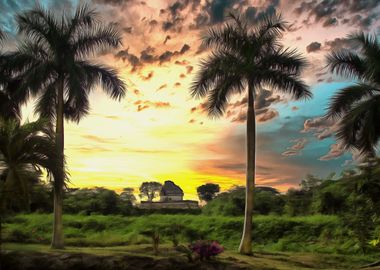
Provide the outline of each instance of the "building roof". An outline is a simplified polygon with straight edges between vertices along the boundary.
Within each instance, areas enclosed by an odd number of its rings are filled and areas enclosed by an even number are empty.
[[[164,185],[163,185],[161,190],[160,192],[160,196],[183,196],[184,194],[181,188],[172,182],[173,181],[167,180],[169,181],[165,181]]]

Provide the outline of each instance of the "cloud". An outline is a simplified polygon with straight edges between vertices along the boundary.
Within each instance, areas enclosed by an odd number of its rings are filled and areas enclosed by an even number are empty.
[[[257,117],[257,121],[260,123],[267,122],[279,116],[279,112],[273,109],[270,109],[264,113],[261,114]]]
[[[134,101],[134,105],[137,105],[137,111],[139,112],[152,107],[153,108],[157,109],[166,108],[170,108],[171,106],[172,105],[168,102],[158,101],[152,102],[154,101],[144,100],[139,100],[135,102]]]
[[[338,21],[335,17],[333,18],[328,18],[324,21],[323,26],[324,27],[329,27],[338,25]]]
[[[310,43],[308,46],[307,44],[306,51],[309,53],[315,52],[320,50],[321,48],[321,43],[317,42],[314,42]]]
[[[309,132],[313,132],[316,137],[320,140],[322,140],[332,136],[336,131],[338,127],[338,122],[335,121],[331,119],[328,119],[324,117],[315,117],[317,118],[307,119],[304,123],[304,127],[302,131],[301,132],[305,133]]]
[[[330,149],[329,152],[325,155],[319,158],[319,160],[326,161],[334,159],[337,159],[342,156],[345,152],[345,150],[342,144],[338,143],[337,143],[330,145]]]
[[[151,79],[153,77],[154,73],[154,71],[150,71],[146,76],[142,75],[140,75],[140,76],[143,81],[147,81]]]
[[[164,89],[167,88],[168,85],[166,84],[164,84],[160,86],[159,87],[156,91],[159,91]]]
[[[295,144],[290,147],[288,147],[286,151],[281,154],[284,156],[292,156],[299,155],[304,148],[307,143],[308,142],[306,138],[301,138],[293,140],[289,141],[294,143]]]

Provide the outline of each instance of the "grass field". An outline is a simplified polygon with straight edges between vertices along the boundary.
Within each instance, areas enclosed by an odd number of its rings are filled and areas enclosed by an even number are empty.
[[[160,215],[156,214],[134,217],[91,215],[93,216],[69,215],[64,215],[64,231],[66,244],[72,246],[104,246],[115,246],[141,244],[147,244],[151,241],[149,237],[145,236],[143,232],[154,229],[159,232],[162,243],[171,243],[175,237],[181,243],[188,243],[202,238],[216,240],[230,250],[236,250],[240,240],[243,223],[243,217],[232,217],[193,215]],[[354,240],[343,227],[338,217],[317,215],[302,217],[270,216],[254,216],[254,245],[256,251],[267,251],[274,252],[281,251],[350,254],[359,253]],[[7,219],[4,225],[3,236],[4,241],[9,242],[36,243],[45,244],[50,243],[52,227],[52,214],[28,214],[15,216]]]

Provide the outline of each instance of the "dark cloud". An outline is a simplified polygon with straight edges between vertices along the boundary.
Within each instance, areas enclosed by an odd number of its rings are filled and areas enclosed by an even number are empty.
[[[132,29],[134,29],[130,26],[131,27],[123,27],[122,30],[126,33],[131,34],[132,33]]]
[[[309,53],[315,52],[320,50],[321,48],[321,43],[317,42],[313,42],[311,43],[306,47],[306,51]]]
[[[324,21],[323,26],[330,26],[335,24],[338,22],[333,18],[336,16],[340,18],[347,17],[341,21],[344,24],[350,22],[351,25],[355,25],[365,29],[369,27],[372,23],[378,16],[376,9],[380,5],[380,1],[376,0],[327,0],[319,1],[314,0],[306,2],[304,1],[299,1],[300,3],[294,10],[295,13],[299,15],[306,14],[308,18],[307,21],[308,21],[310,17],[314,17],[316,23],[323,19]],[[367,15],[364,17],[356,13],[358,12],[364,13]]]
[[[168,35],[165,37],[165,39],[163,43],[164,44],[166,44],[169,39],[170,41],[171,37],[172,36]]]
[[[147,76],[141,75],[140,76],[143,81],[147,81],[151,79],[153,77],[154,73],[155,72],[151,71],[146,75]]]
[[[333,40],[326,41],[324,45],[325,49],[329,50],[329,51],[333,50],[350,49],[354,49],[355,47],[355,43],[352,41],[348,39],[344,38],[336,38]]]
[[[156,91],[159,91],[163,89],[167,88],[167,84],[164,84],[160,86]]]
[[[327,27],[334,26],[338,25],[338,20],[335,18],[329,18],[325,20],[323,24],[323,27]]]

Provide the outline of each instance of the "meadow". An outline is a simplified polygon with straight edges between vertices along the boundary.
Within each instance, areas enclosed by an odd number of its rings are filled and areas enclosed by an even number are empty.
[[[64,233],[67,245],[72,246],[98,247],[144,244],[151,244],[151,239],[145,235],[145,231],[156,229],[160,235],[161,243],[172,243],[174,238],[180,243],[188,243],[200,239],[217,240],[228,249],[236,250],[240,240],[243,223],[243,217],[234,217],[174,214],[152,214],[154,215],[134,216],[129,217],[113,215],[106,216],[100,215],[64,215]],[[293,217],[268,215],[268,216],[254,216],[254,233],[253,238],[255,250],[264,251],[284,251],[350,254],[361,253],[350,236],[348,230],[344,228],[339,218],[335,216],[320,215]],[[9,218],[5,222],[3,232],[3,241],[8,242],[37,243],[49,244],[51,240],[52,225],[52,214],[20,214]]]

